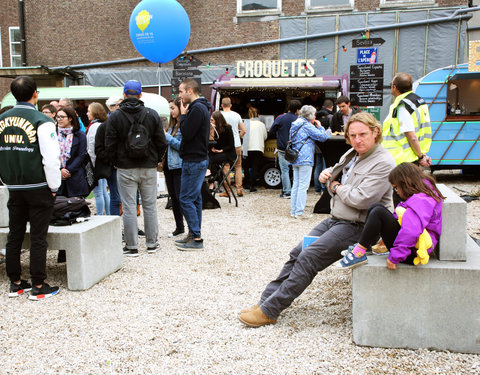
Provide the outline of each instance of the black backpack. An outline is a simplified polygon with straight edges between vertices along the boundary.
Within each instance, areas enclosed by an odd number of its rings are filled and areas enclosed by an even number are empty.
[[[124,114],[129,121],[131,125],[128,131],[127,137],[125,141],[125,145],[126,151],[128,157],[134,159],[143,159],[147,158],[149,154],[150,142],[150,136],[149,132],[147,128],[144,124],[144,120],[149,112],[148,110],[144,109],[138,120],[135,120],[131,115],[124,111],[120,109],[120,112]]]
[[[56,196],[54,206],[52,217],[49,225],[59,226],[63,226],[70,225],[77,222],[77,218],[84,217],[90,217],[91,213],[86,200],[82,197],[72,197]]]

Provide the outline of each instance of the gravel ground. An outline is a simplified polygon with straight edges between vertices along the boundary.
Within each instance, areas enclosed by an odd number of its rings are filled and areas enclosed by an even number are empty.
[[[203,233],[205,241],[205,252],[178,252],[166,234],[174,229],[173,212],[164,209],[166,199],[158,199],[161,252],[152,255],[146,253],[144,241],[140,245],[140,258],[126,259],[123,268],[87,291],[74,292],[67,289],[65,264],[56,264],[56,251],[49,251],[47,263],[48,283],[61,286],[60,295],[45,301],[33,302],[22,296],[11,300],[1,292],[0,374],[103,374],[107,373],[244,374],[480,374],[480,355],[420,350],[385,349],[356,346],[352,341],[351,274],[330,268],[319,274],[309,288],[281,316],[277,324],[256,329],[245,328],[237,319],[239,310],[254,304],[268,281],[275,277],[286,260],[290,250],[324,215],[313,215],[311,219],[295,220],[289,216],[289,200],[279,199],[277,190],[263,190],[241,197],[238,209],[225,198],[220,198],[221,209],[204,211]],[[436,173],[439,182],[445,183],[461,194],[478,192],[478,181],[449,172]],[[468,204],[468,233],[480,238],[479,200]],[[1,287],[6,292],[9,284],[5,274],[5,264],[0,264]],[[306,209],[311,212],[318,196],[310,189]],[[23,258],[24,276],[28,275],[28,252]]]

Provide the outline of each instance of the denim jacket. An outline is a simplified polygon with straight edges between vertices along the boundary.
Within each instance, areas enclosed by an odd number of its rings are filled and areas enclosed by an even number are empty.
[[[172,129],[169,129],[165,135],[168,146],[167,156],[168,158],[168,170],[178,169],[182,168],[182,159],[179,154],[180,146],[182,139],[182,135],[179,128],[175,136],[171,136]]]
[[[294,165],[308,165],[313,166],[314,162],[315,141],[325,142],[329,137],[322,126],[317,128],[303,117],[298,117],[298,119],[293,122],[290,129],[289,136],[292,142],[293,148],[298,151],[300,149],[297,159],[291,164]]]

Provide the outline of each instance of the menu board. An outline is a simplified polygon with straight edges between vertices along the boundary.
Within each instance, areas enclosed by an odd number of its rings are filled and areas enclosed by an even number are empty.
[[[354,65],[350,66],[350,98],[352,105],[365,106],[383,106],[383,84],[384,64],[363,64],[361,65]]]

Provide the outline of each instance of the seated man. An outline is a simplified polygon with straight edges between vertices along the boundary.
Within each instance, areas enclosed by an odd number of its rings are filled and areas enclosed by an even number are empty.
[[[239,317],[240,321],[248,326],[255,327],[276,323],[278,316],[310,285],[317,273],[343,257],[340,252],[357,242],[362,231],[368,209],[371,204],[379,202],[388,207],[392,207],[392,191],[388,178],[389,173],[396,166],[393,157],[381,146],[382,134],[380,125],[373,116],[367,113],[358,113],[351,117],[345,128],[345,139],[354,147],[346,152],[335,166],[324,170],[320,175],[320,181],[325,184],[331,197],[331,216],[315,227],[308,235],[320,237],[303,250],[301,241],[290,253],[290,258],[276,279],[268,284],[261,296],[258,304],[242,312]]]

